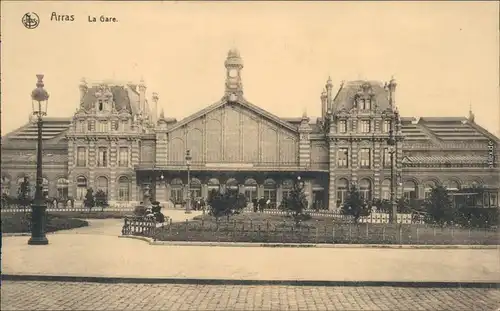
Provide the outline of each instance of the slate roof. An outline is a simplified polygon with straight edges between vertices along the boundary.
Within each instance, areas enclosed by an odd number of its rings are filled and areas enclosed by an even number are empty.
[[[454,164],[458,164],[462,163],[473,164],[487,163],[487,156],[474,156],[470,155],[470,156],[464,155],[466,156],[408,156],[403,159],[403,163],[407,163],[409,164],[413,163],[417,164],[443,164],[447,163]]]
[[[107,85],[113,95],[113,99],[115,103],[116,110],[120,110],[124,109],[129,112],[133,114],[138,113],[139,109],[139,95],[136,90],[134,85]],[[89,87],[82,100],[82,105],[86,110],[90,109],[93,104],[97,101],[95,94],[99,87],[98,85]]]
[[[355,95],[359,92],[364,84],[368,84],[370,85],[375,96],[375,100],[377,105],[381,111],[385,110],[389,107],[388,94],[384,87],[383,83],[378,81],[371,81],[358,80],[354,81],[350,81],[343,84],[340,88],[333,101],[333,112],[338,111],[344,108],[349,110],[353,107]]]
[[[419,123],[431,132],[434,136],[443,141],[483,141],[491,139],[484,134],[486,133],[481,133],[474,124],[469,123],[465,117],[456,117],[436,118],[422,117]]]
[[[57,149],[67,149],[67,142],[65,135],[71,123],[71,118],[44,118],[42,133],[42,136],[44,149],[56,148]],[[38,129],[37,128],[37,124],[33,122],[29,122],[23,126],[9,133],[2,138],[2,149],[36,149]]]

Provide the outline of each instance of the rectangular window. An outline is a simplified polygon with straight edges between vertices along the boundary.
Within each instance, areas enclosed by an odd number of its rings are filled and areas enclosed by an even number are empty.
[[[129,152],[128,147],[120,147],[119,154],[119,166],[122,167],[126,167],[128,166]]]
[[[338,129],[339,133],[346,133],[347,131],[347,121],[345,120],[340,120],[338,124]]]
[[[98,132],[108,132],[109,130],[109,125],[108,127],[109,123],[106,121],[99,121],[98,126]]]
[[[121,124],[121,129],[119,130],[123,131],[127,131],[128,129],[128,122],[127,120],[123,120],[119,123]]]
[[[490,193],[490,207],[498,207],[498,202],[497,193]]]
[[[383,167],[391,167],[391,156],[389,150],[389,148],[384,148]]]
[[[370,154],[370,149],[366,148],[362,148],[361,150],[360,148],[360,167],[363,168],[369,168],[371,167]]]
[[[370,131],[370,121],[368,120],[362,120],[360,124],[361,126],[361,132],[364,133],[369,133]]]
[[[87,121],[87,129],[88,131],[92,131],[92,125],[93,121],[89,121],[91,120]]]
[[[84,132],[85,130],[85,121],[78,121],[78,125],[77,130],[79,132]]]
[[[99,147],[98,152],[98,167],[107,167],[107,148],[105,147]]]
[[[383,131],[384,133],[388,133],[390,129],[391,123],[391,121],[389,120],[384,120],[383,125]]]
[[[348,166],[348,154],[349,156],[348,148],[340,148],[337,153],[337,167],[342,168],[347,168]]]
[[[86,165],[86,151],[85,147],[78,147],[77,150],[77,166],[81,167],[85,167]]]

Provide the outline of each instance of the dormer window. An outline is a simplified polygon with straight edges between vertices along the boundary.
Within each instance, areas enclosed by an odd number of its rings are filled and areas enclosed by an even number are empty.
[[[388,133],[390,129],[391,125],[391,121],[389,120],[384,120],[383,125],[383,131],[384,133]]]
[[[361,100],[361,106],[363,110],[370,110],[371,108],[371,100],[370,98],[366,98]]]

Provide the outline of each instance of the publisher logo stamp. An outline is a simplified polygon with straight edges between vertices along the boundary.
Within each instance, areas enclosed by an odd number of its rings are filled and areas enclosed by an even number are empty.
[[[39,17],[36,13],[32,12],[27,12],[29,13],[24,14],[22,18],[22,22],[24,26],[28,29],[33,29],[37,28],[40,22],[40,18]]]

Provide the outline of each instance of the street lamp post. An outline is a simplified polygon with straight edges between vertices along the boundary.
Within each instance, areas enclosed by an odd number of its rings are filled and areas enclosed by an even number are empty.
[[[395,191],[395,176],[394,172],[395,168],[395,157],[394,155],[396,151],[396,140],[394,136],[394,124],[397,117],[397,110],[392,117],[391,115],[391,119],[389,131],[389,137],[387,141],[388,148],[389,148],[391,168],[390,166],[390,181],[391,179],[390,187],[391,185],[390,193],[390,197],[391,205],[392,209],[390,215],[390,223],[397,223],[397,205]]]
[[[48,92],[44,88],[43,79],[44,75],[38,74],[36,88],[31,92],[33,113],[36,118],[38,132],[37,141],[37,156],[36,179],[36,189],[34,203],[32,204],[31,237],[28,242],[29,245],[46,245],[49,243],[45,233],[45,220],[46,204],[43,195],[42,158],[42,138],[43,116],[47,116],[47,108],[49,96]]]
[[[191,213],[190,207],[191,201],[190,181],[190,167],[192,158],[190,154],[190,149],[186,150],[186,155],[185,157],[187,169],[187,193],[186,208],[185,213]]]

